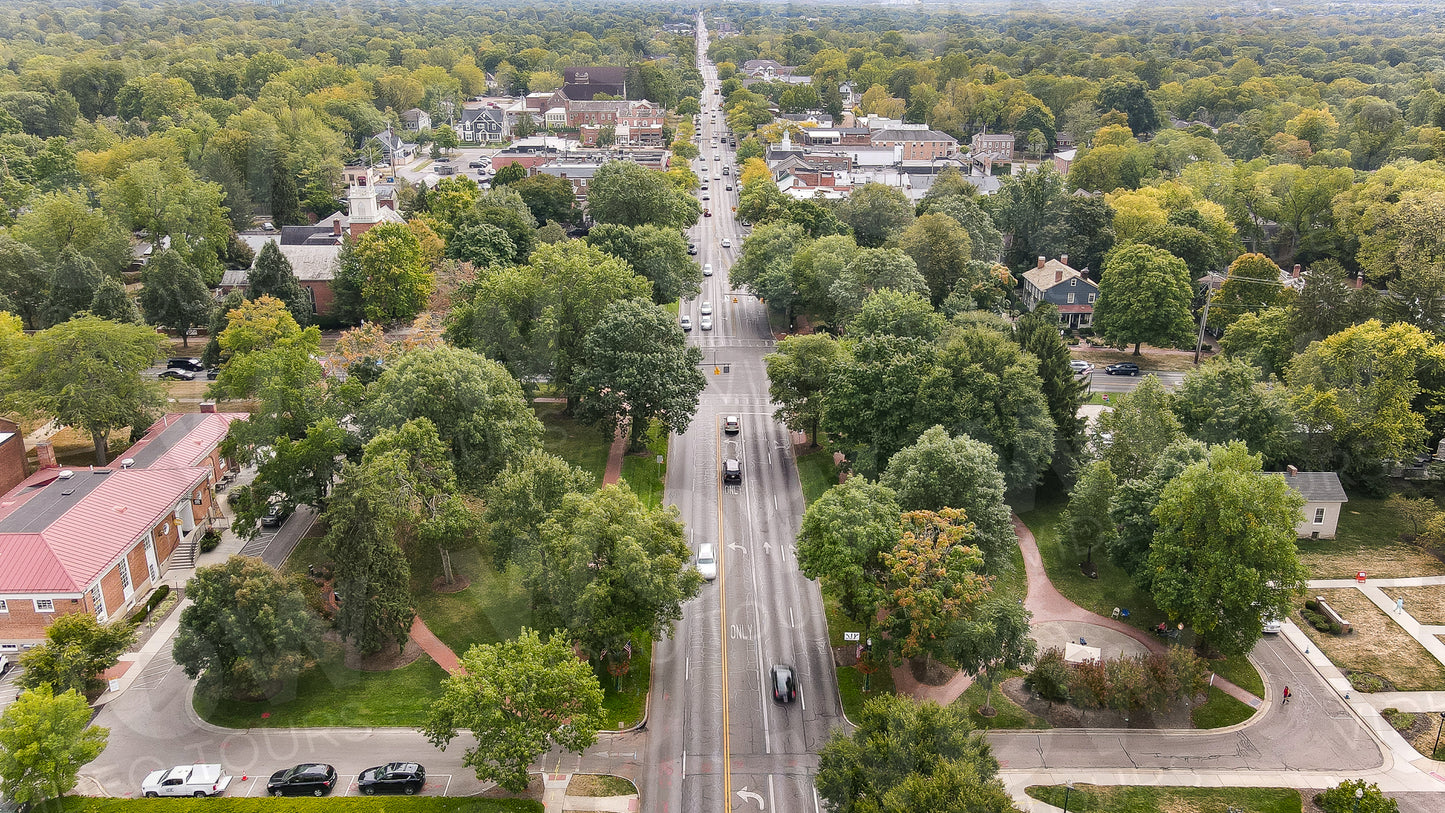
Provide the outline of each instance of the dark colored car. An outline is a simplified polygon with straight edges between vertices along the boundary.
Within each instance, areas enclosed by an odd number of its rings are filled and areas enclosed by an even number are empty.
[[[1140,375],[1140,368],[1136,363],[1130,362],[1122,362],[1120,363],[1112,364],[1105,367],[1106,374],[1111,375],[1125,375],[1136,376]]]
[[[274,773],[267,782],[267,793],[274,796],[299,795],[308,795],[321,796],[326,795],[335,787],[337,775],[332,765],[315,763],[297,765],[291,768]]]
[[[172,380],[184,380],[189,381],[195,379],[196,373],[189,370],[168,369],[161,372],[158,377],[161,379]]]
[[[797,683],[795,671],[792,666],[785,664],[776,664],[771,667],[770,674],[770,680],[773,698],[776,702],[791,703],[797,699]]]
[[[690,255],[697,255],[698,251],[696,246],[693,244],[689,244],[686,252]]]
[[[206,369],[201,359],[197,358],[170,358],[167,364],[167,369],[177,369],[186,370],[194,372],[200,372]]]
[[[291,513],[284,505],[277,503],[271,505],[267,513],[261,517],[260,523],[262,527],[280,527]]]
[[[729,458],[724,461],[723,472],[723,482],[735,484],[740,483],[742,479],[740,463],[737,459]]]
[[[414,762],[394,762],[384,765],[366,769],[358,776],[357,785],[360,792],[367,795],[379,793],[402,793],[406,795],[412,795],[420,791],[425,784],[426,771],[424,767]]]
[[[207,380],[216,380],[218,377],[221,371],[219,367],[211,367],[206,372],[206,376]]]

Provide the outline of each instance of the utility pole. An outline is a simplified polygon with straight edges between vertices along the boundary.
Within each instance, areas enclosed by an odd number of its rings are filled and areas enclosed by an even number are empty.
[[[1200,359],[1209,310],[1212,297],[1213,288],[1206,277],[1206,302],[1202,311],[1196,349],[1194,356],[1194,363],[1197,365]]]

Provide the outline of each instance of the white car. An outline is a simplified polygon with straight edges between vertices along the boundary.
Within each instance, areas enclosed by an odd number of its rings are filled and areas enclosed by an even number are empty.
[[[717,576],[717,563],[714,546],[710,543],[702,543],[699,548],[697,563],[697,570],[704,580],[711,581],[715,580]]]
[[[1271,615],[1265,615],[1262,620],[1263,621],[1262,632],[1265,634],[1277,634],[1281,632],[1282,627],[1282,623],[1280,619]]]
[[[710,196],[707,192],[703,192],[701,195],[701,200],[705,201],[710,200]]]
[[[712,314],[713,310],[711,302],[708,300],[703,300],[700,305],[700,314],[707,316]]]
[[[712,331],[713,323],[711,316],[702,316],[700,320],[700,327],[702,331]]]
[[[692,330],[692,323],[690,317],[684,314],[680,319],[679,322],[681,329],[686,332]]]
[[[1093,371],[1094,367],[1091,363],[1081,360],[1074,360],[1070,362],[1070,367],[1075,374],[1082,375]]]
[[[711,263],[705,263],[703,267],[703,275],[709,277],[713,275],[713,267]]]
[[[724,248],[731,248],[731,242],[729,238],[723,238],[720,245]]]

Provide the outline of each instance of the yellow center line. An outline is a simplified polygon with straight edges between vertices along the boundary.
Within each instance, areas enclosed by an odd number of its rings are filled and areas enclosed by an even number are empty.
[[[720,475],[717,482],[718,513],[717,548],[719,600],[720,604],[720,631],[722,672],[721,673],[722,713],[723,771],[724,791],[724,813],[731,813],[731,787],[729,719],[728,660],[728,643],[726,605],[726,578],[724,533],[723,522],[723,490]]]

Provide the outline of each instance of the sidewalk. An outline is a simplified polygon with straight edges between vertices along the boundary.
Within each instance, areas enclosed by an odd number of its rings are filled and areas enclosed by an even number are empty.
[[[559,813],[575,811],[600,811],[604,813],[636,813],[639,809],[639,795],[635,794],[603,797],[566,795],[566,790],[573,779],[573,774],[544,773],[542,777],[544,786],[543,803],[545,813]]]

